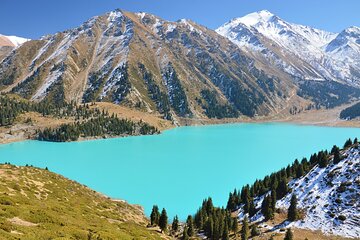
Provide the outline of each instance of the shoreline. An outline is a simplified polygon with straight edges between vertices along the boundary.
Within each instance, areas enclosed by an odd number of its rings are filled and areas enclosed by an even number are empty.
[[[275,115],[250,118],[246,117],[222,119],[206,119],[208,118],[201,119],[179,118],[179,126],[178,126],[158,117],[158,124],[161,124],[160,135],[165,131],[180,127],[193,126],[201,126],[234,124],[249,123],[283,123],[308,126],[338,127],[345,128],[360,128],[360,120],[343,120],[339,118],[340,111],[354,103],[331,109],[312,110],[294,115],[283,115],[279,114]],[[27,126],[23,124],[17,124],[10,128],[6,127],[0,127],[0,145],[26,141],[27,140],[34,140],[34,129],[36,129],[36,125]],[[144,135],[124,135],[122,136],[107,136],[85,137],[80,137],[76,142],[106,139],[142,136]],[[48,118],[49,121],[54,120]],[[54,121],[58,121],[55,118]]]

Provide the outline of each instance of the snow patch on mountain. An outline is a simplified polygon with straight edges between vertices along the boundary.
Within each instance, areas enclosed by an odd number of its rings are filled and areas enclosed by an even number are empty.
[[[273,232],[285,227],[294,227],[313,230],[320,230],[326,234],[337,235],[347,237],[356,238],[360,238],[360,151],[359,147],[352,147],[342,152],[343,160],[336,164],[331,163],[326,168],[321,168],[317,165],[303,177],[289,181],[288,186],[291,191],[283,198],[277,201],[276,208],[283,209],[288,209],[290,205],[290,201],[293,194],[297,196],[298,202],[297,207],[305,212],[305,218],[291,223],[287,221],[277,226],[272,227],[268,226]],[[250,220],[253,222],[261,222],[264,218],[259,210]],[[265,195],[253,199],[256,207],[260,208]],[[241,209],[238,216],[242,220],[245,215]]]
[[[32,40],[30,39],[24,38],[16,36],[9,36],[1,35],[0,33],[0,37],[1,37],[7,40],[12,43],[14,47],[18,47],[26,42]]]
[[[279,69],[297,77],[301,75],[303,80],[313,80],[317,79],[326,80],[342,81],[352,85],[360,86],[360,36],[358,27],[352,27],[345,30],[339,34],[325,31],[306,26],[286,22],[277,16],[265,10],[261,11],[249,14],[243,17],[233,19],[216,30],[220,34],[226,37],[240,47],[250,53],[257,52],[270,62],[276,61],[281,63]],[[296,68],[296,71],[288,71],[292,68]],[[294,63],[299,67],[293,67]],[[309,63],[309,67],[305,66]]]

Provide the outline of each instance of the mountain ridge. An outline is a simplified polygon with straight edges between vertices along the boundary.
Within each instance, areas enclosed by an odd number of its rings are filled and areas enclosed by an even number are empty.
[[[53,92],[63,92],[63,98],[56,100],[79,103],[97,101],[111,102],[149,112],[157,112],[177,123],[184,118],[200,119],[205,118],[227,118],[265,116],[277,113],[288,114],[295,108],[302,111],[313,108],[327,108],[350,102],[360,96],[360,92],[356,86],[342,81],[324,79],[324,71],[326,76],[333,76],[321,65],[320,70],[312,66],[311,62],[292,55],[287,51],[279,51],[280,46],[276,41],[270,40],[255,30],[242,27],[250,47],[256,45],[260,49],[242,48],[232,39],[215,32],[190,20],[182,19],[175,22],[170,22],[148,13],[134,13],[118,10],[94,17],[75,28],[71,29],[28,42],[10,51],[0,63],[0,91],[6,93],[14,93],[33,101],[55,101],[51,96]],[[356,78],[357,70],[356,66],[350,70]],[[320,95],[316,93],[318,88],[326,89]],[[343,84],[347,94],[339,92]],[[308,80],[317,80],[313,83],[308,83]],[[268,12],[262,13],[266,15],[272,15]],[[229,109],[224,112],[222,108]]]
[[[220,34],[227,37],[241,48],[247,48],[257,52],[262,51],[264,52],[263,56],[270,61],[274,59],[280,61],[283,66],[278,67],[291,75],[307,80],[315,79],[318,80],[329,80],[338,81],[358,87],[359,83],[358,73],[359,71],[359,65],[356,60],[358,59],[359,55],[358,47],[359,37],[358,35],[345,34],[351,27],[339,33],[332,33],[303,25],[290,23],[267,11],[263,10],[258,12],[252,13],[240,18],[235,18],[215,30]],[[338,39],[341,35],[345,35],[341,41],[347,42],[350,36],[356,37],[354,47],[350,50],[334,54],[330,53],[328,45],[335,45]],[[352,59],[345,58],[350,55]],[[270,51],[270,54],[263,51]],[[276,47],[270,47],[275,44]],[[291,58],[295,56],[295,60]],[[355,30],[359,28],[354,27]]]

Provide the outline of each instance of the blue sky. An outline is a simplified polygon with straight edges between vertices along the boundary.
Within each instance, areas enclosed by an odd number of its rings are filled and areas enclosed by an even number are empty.
[[[248,13],[261,10],[266,9],[276,14],[287,21],[307,25],[334,32],[338,32],[347,27],[352,26],[360,26],[360,0],[58,0],[0,0],[0,33],[7,35],[15,35],[27,37],[35,39],[43,35],[54,33],[58,31],[62,31],[79,25],[90,17],[118,8],[130,11],[142,11],[152,13],[168,20],[177,20],[183,18],[191,19],[210,28],[214,29],[233,18],[245,15]]]

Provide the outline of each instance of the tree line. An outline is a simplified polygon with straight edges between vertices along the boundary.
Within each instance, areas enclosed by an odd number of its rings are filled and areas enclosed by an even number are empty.
[[[66,103],[66,102],[55,104],[48,101],[35,102],[31,102],[18,99],[20,98],[11,97],[4,95],[0,95],[0,126],[9,126],[13,125],[17,117],[21,114],[28,112],[37,112],[44,116],[53,116],[58,118],[62,118],[75,117],[75,120],[82,120],[98,117],[105,113],[96,108],[91,109],[89,104],[85,104],[77,106],[75,102]]]
[[[311,155],[309,159],[303,158],[300,162],[296,159],[293,164],[289,165],[285,168],[266,176],[261,180],[257,180],[251,185],[244,186],[241,191],[235,190],[230,193],[226,208],[215,207],[212,202],[211,198],[204,200],[201,206],[194,216],[189,215],[183,228],[182,239],[188,239],[200,233],[206,236],[210,239],[229,239],[230,233],[232,233],[236,236],[238,232],[242,240],[246,240],[261,234],[255,223],[250,228],[249,219],[260,211],[263,215],[266,221],[274,218],[276,201],[282,198],[292,190],[287,187],[290,180],[300,178],[306,175],[313,167],[317,166],[321,168],[325,168],[330,164],[337,164],[343,159],[338,146],[334,145],[330,152],[326,150]],[[297,196],[292,194],[287,214],[288,221],[295,221],[299,219],[300,213],[297,204]],[[237,210],[241,207],[246,215],[242,221],[240,232],[238,219],[231,216],[232,212]],[[347,139],[342,149],[346,149],[354,145],[358,145],[358,140],[356,137],[353,142],[351,139]],[[284,240],[293,240],[293,235],[291,229],[287,229]],[[179,229],[179,222],[177,217],[174,217],[172,232]],[[254,198],[259,199],[262,195],[264,198],[260,208],[256,208]]]
[[[76,121],[78,122],[67,124],[63,124],[56,128],[46,128],[43,130],[37,130],[37,139],[43,141],[63,142],[70,141],[75,141],[82,137],[110,136],[131,135],[140,134],[144,135],[148,135],[158,133],[158,130],[154,127],[148,124],[141,121],[137,123],[126,119],[120,119],[115,115],[109,116],[105,114],[104,115],[82,122]]]

